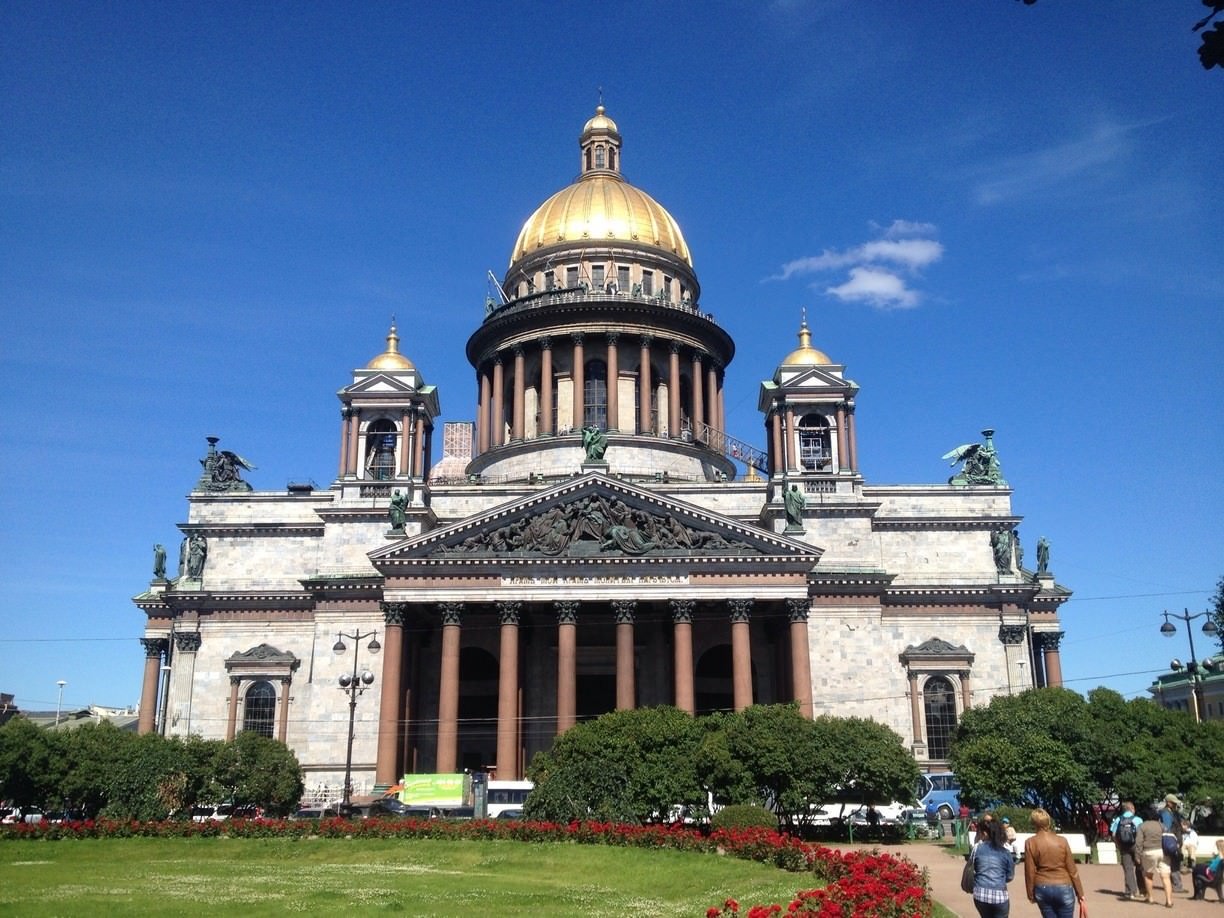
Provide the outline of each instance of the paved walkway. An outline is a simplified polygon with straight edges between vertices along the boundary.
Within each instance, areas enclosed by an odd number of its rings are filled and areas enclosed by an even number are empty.
[[[1078,868],[1085,894],[1089,918],[1158,918],[1162,915],[1193,916],[1224,918],[1224,906],[1216,901],[1214,892],[1209,890],[1205,901],[1191,901],[1192,887],[1189,873],[1182,874],[1185,893],[1174,893],[1174,909],[1123,900],[1123,873],[1120,865],[1080,864]],[[842,848],[857,847],[873,848],[907,858],[928,869],[934,898],[960,918],[978,918],[970,895],[961,890],[960,881],[964,860],[952,853],[949,846],[935,842],[912,842],[904,845],[838,845]],[[1040,918],[1040,911],[1025,897],[1022,863],[1017,865],[1017,875],[1010,887],[1012,918]],[[1163,891],[1157,891],[1156,901],[1163,904]]]

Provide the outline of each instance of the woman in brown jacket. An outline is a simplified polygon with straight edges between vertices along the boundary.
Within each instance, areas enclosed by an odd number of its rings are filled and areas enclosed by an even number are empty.
[[[1038,808],[1031,812],[1031,821],[1035,834],[1026,841],[1024,854],[1026,891],[1029,901],[1036,903],[1043,918],[1075,918],[1077,902],[1083,903],[1084,894],[1074,859],[1067,841],[1053,832],[1051,817],[1044,809]]]

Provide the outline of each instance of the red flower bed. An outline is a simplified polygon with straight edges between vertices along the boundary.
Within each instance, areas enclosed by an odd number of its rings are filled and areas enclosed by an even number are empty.
[[[858,851],[845,853],[761,828],[716,831],[707,836],[683,826],[642,826],[595,822],[556,823],[533,821],[495,820],[460,821],[405,819],[352,820],[332,818],[321,820],[241,819],[202,822],[180,821],[140,822],[102,819],[57,823],[20,824],[1,827],[0,838],[43,840],[120,838],[137,836],[179,838],[227,836],[233,838],[273,837],[502,839],[529,842],[563,842],[718,853],[774,865],[793,872],[810,871],[825,887],[800,891],[785,909],[787,915],[813,918],[929,918],[931,901],[925,876],[912,862],[889,855]],[[733,898],[707,910],[707,918],[740,916],[740,905]],[[744,914],[749,918],[762,918],[785,911],[780,904],[751,906]]]

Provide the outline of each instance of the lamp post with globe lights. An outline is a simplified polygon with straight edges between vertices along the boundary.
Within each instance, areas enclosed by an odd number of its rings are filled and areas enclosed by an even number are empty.
[[[1165,621],[1160,627],[1160,632],[1167,637],[1171,637],[1177,633],[1177,628],[1169,618],[1180,619],[1185,623],[1189,640],[1190,658],[1184,666],[1190,680],[1191,702],[1195,723],[1200,722],[1203,701],[1200,668],[1207,669],[1214,668],[1215,664],[1209,659],[1202,664],[1196,659],[1191,622],[1199,618],[1207,619],[1201,630],[1204,635],[1214,639],[1220,632],[1208,611],[1191,614],[1186,609],[1182,614],[1163,612]],[[1174,671],[1180,671],[1184,668],[1180,660],[1175,659],[1169,664]]]
[[[64,688],[66,684],[66,680],[61,679],[56,682],[58,687],[58,691],[56,715],[55,726],[57,729],[60,722],[62,705],[62,697]]]
[[[368,637],[372,639],[367,646],[369,653],[376,654],[382,649],[375,631],[364,633],[356,630],[351,634],[340,632],[332,651],[337,654],[347,653],[347,647],[344,642],[346,638],[353,641],[353,664],[351,674],[347,672],[341,674],[337,680],[340,688],[349,695],[349,718],[342,809],[342,815],[348,817],[351,813],[352,782],[351,777],[355,721],[355,710],[358,697],[374,683],[374,674],[367,669],[359,672],[359,660],[360,642]]]

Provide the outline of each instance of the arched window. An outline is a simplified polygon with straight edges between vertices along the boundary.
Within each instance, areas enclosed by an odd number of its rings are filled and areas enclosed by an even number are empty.
[[[952,738],[957,726],[955,697],[952,683],[944,676],[933,676],[927,680],[923,690],[924,707],[926,724],[928,758],[933,759],[947,759]]]
[[[371,422],[367,431],[367,453],[366,466],[369,477],[380,481],[393,479],[395,474],[395,457],[397,436],[395,424],[386,418]]]
[[[798,421],[799,453],[802,468],[813,471],[825,468],[830,464],[832,458],[830,432],[828,422],[823,416],[816,414],[807,414]]]
[[[607,428],[607,367],[603,360],[591,360],[585,364],[584,389],[584,427],[593,426],[603,430]]]
[[[595,148],[595,166],[597,169],[601,169],[605,168],[605,149],[603,145],[597,145]]]
[[[585,167],[588,172],[592,167],[592,155],[591,148],[588,147],[585,151]]]
[[[243,718],[243,731],[250,731],[273,739],[276,702],[276,691],[270,682],[262,680],[252,684],[246,691]]]
[[[608,156],[608,168],[614,170],[616,169],[616,150],[614,147],[609,149]]]
[[[642,375],[640,365],[639,370],[635,383],[635,429],[644,433],[654,433],[660,430],[658,415],[658,388],[652,385],[650,389],[649,406],[650,416],[644,422],[641,416],[641,403],[640,398],[642,381]],[[649,370],[651,379],[656,380],[660,379],[658,368],[650,367]]]

